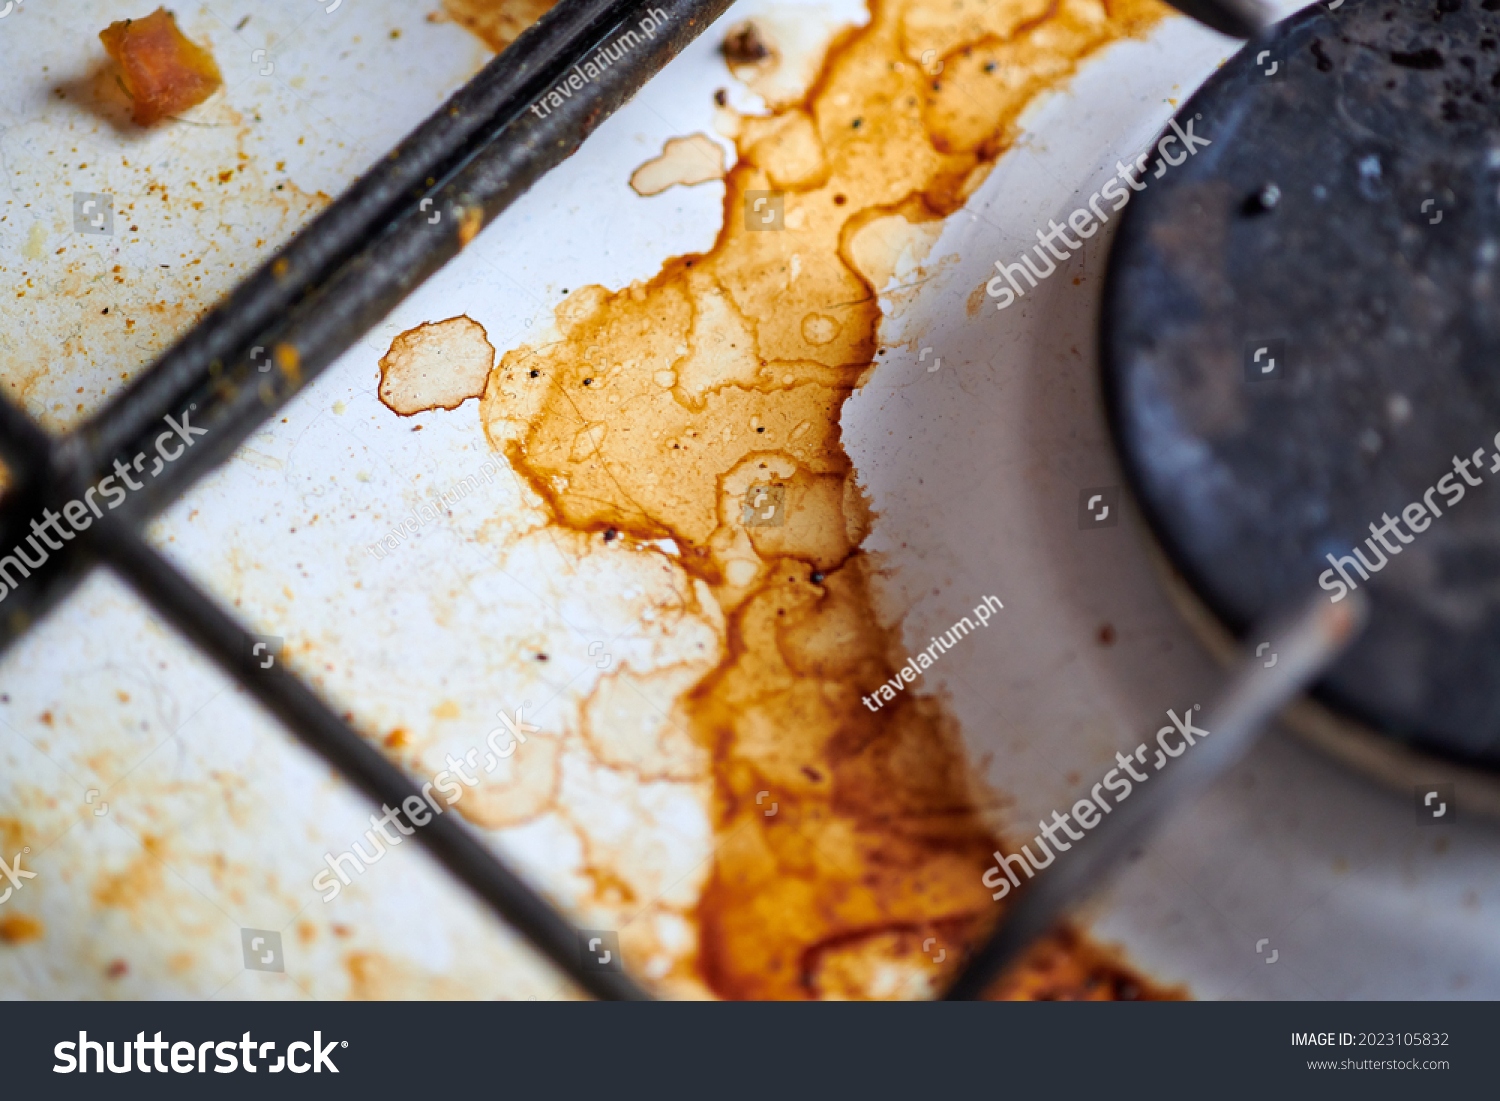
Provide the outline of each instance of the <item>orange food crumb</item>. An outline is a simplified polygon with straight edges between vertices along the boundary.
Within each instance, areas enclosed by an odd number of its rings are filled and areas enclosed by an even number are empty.
[[[162,118],[188,109],[206,100],[222,83],[220,71],[209,52],[186,38],[178,28],[172,13],[160,8],[145,18],[115,22],[99,34],[105,49],[121,68],[124,88],[134,102],[133,118],[138,125],[147,126]]]

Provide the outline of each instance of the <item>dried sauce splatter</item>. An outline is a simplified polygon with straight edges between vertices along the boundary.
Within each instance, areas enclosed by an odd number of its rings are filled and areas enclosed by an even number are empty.
[[[979,879],[999,844],[981,820],[954,722],[937,699],[909,696],[873,714],[861,705],[857,686],[885,681],[899,662],[899,639],[879,625],[870,587],[871,563],[859,548],[871,521],[839,432],[842,404],[872,368],[882,313],[875,297],[891,262],[862,230],[932,224],[958,209],[1018,132],[1017,116],[1040,92],[1059,86],[1090,53],[1150,28],[1166,10],[1151,0],[876,1],[869,25],[838,40],[802,100],[774,102],[772,115],[739,119],[736,164],[726,177],[725,222],[711,251],[669,260],[656,277],[613,293],[599,286],[577,290],[557,309],[559,343],[507,353],[491,375],[480,410],[488,433],[563,528],[674,542],[673,561],[708,588],[725,623],[716,665],[676,702],[714,763],[715,867],[697,905],[699,976],[721,997],[913,996],[927,993],[997,914]],[[1027,967],[997,988],[999,997],[1158,997],[1107,956],[1068,933],[1039,945]]]
[[[639,195],[646,197],[658,194],[675,185],[690,186],[724,178],[723,153],[719,145],[705,134],[695,134],[687,137],[668,139],[660,156],[640,166],[630,177],[630,186]]]
[[[379,399],[394,412],[404,416],[435,409],[454,409],[467,400],[481,395],[494,361],[495,351],[481,325],[464,314],[441,321],[425,324],[397,336],[386,355],[379,362],[381,376]]]

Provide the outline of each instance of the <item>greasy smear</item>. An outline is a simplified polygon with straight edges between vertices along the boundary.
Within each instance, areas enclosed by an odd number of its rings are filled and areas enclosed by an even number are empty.
[[[497,52],[502,51],[523,31],[553,7],[556,0],[481,0],[443,0],[443,8],[453,20],[471,31]]]
[[[220,71],[209,52],[186,38],[179,29],[172,13],[160,8],[144,18],[114,22],[98,35],[110,56],[118,63],[124,88],[133,101],[133,118],[138,125],[146,126],[200,104],[222,84]]]
[[[875,2],[870,23],[832,46],[811,89],[734,128],[739,159],[726,178],[725,222],[710,252],[668,260],[656,277],[615,292],[596,286],[575,291],[557,310],[558,343],[508,352],[490,377],[480,410],[488,433],[563,528],[669,541],[679,553],[668,557],[709,593],[723,625],[715,667],[677,697],[677,712],[712,758],[717,839],[713,871],[698,901],[698,975],[720,996],[745,998],[896,997],[926,994],[998,913],[979,880],[999,844],[983,823],[953,720],[938,700],[909,695],[873,714],[861,704],[859,686],[884,682],[906,656],[875,615],[869,559],[858,549],[871,520],[840,437],[841,406],[872,368],[882,311],[875,297],[895,264],[892,248],[924,249],[940,219],[958,209],[1017,133],[1017,115],[1038,92],[1059,85],[1089,53],[1152,26],[1164,10],[1151,0],[957,0]],[[1125,981],[1105,958],[1065,938],[1038,955],[1048,967],[1004,989],[1011,996],[1110,996]],[[772,75],[781,62],[772,34],[761,31],[765,57],[735,67]],[[942,61],[936,80],[921,64],[927,50]],[[780,193],[754,208],[747,192]]]
[[[496,353],[482,325],[463,315],[424,325],[396,336],[386,355],[380,361],[381,381],[378,392],[380,400],[394,412],[403,416],[434,409],[454,409],[464,401],[481,396]]]
[[[688,137],[668,139],[661,155],[641,165],[630,177],[630,186],[641,196],[656,195],[676,184],[687,186],[724,178],[723,150],[712,139],[702,134],[695,134]]]

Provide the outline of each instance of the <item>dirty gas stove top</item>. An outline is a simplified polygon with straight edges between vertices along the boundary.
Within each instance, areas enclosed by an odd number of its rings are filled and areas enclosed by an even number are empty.
[[[1020,836],[1167,710],[1195,701],[1214,671],[1162,589],[1149,549],[1157,539],[1190,565],[1144,468],[1123,431],[1126,466],[1155,534],[1122,493],[1118,525],[1080,527],[1079,491],[1124,484],[1099,409],[1092,327],[1108,245],[1100,235],[998,321],[981,292],[994,267],[1141,149],[1228,52],[1226,42],[1153,8],[1062,3],[1031,32],[994,46],[1040,12],[996,3],[955,18],[912,0],[876,10],[736,7],[553,173],[157,522],[150,536],[263,634],[285,640],[287,661],[420,780],[484,744],[498,710],[538,727],[458,803],[465,818],[586,928],[609,932],[629,970],[664,995],[930,995],[993,910],[980,879],[999,837]],[[0,954],[0,988],[28,996],[557,996],[569,988],[411,846],[393,848],[324,903],[311,880],[368,829],[367,808],[109,576],[99,574],[4,658],[5,841],[31,845],[39,873]],[[59,13],[26,11],[30,62],[4,68],[8,181],[4,267],[30,300],[2,381],[52,430],[72,426],[476,69],[488,55],[461,25],[376,4],[323,9],[276,2],[183,20],[217,57],[227,88],[181,125],[136,134],[100,96],[88,34]],[[1089,936],[1124,949],[1137,978],[1079,937],[1051,945],[1012,993],[1129,996],[1180,985],[1196,996],[1451,996],[1500,990],[1500,961],[1482,913],[1498,902],[1485,826],[1419,826],[1409,804],[1291,740],[1274,738],[1138,861],[1090,918]],[[1006,608],[876,713],[859,700],[990,594]],[[1232,627],[1275,588],[1253,568],[1225,588],[1186,572]],[[718,48],[730,25],[753,17],[774,51],[727,68]],[[72,194],[109,196],[114,233],[74,231]],[[1105,295],[1121,375],[1143,322]],[[246,966],[242,930],[276,933],[282,970]],[[1291,168],[1275,174],[1286,200],[1257,225],[1287,225],[1305,206]],[[1183,305],[1143,275],[1132,301],[1161,318]],[[745,210],[778,192],[778,231],[756,229]],[[1197,158],[1151,188],[1200,187]],[[1456,186],[1441,232],[1469,232]],[[503,45],[494,12],[455,12]],[[1298,383],[1301,332],[1286,331],[1289,387]],[[1146,191],[1132,216],[1144,227],[1167,203]],[[1181,330],[1184,349],[1243,337]],[[1418,954],[1406,949],[1424,927],[1447,930]],[[99,26],[132,12],[102,3]]]

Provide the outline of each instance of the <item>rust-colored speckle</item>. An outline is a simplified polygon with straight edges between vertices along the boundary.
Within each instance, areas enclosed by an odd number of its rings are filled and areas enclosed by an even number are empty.
[[[966,317],[973,318],[977,316],[983,307],[987,297],[984,285],[980,284],[968,297],[965,304]]]
[[[458,237],[460,248],[466,247],[476,237],[483,225],[483,211],[475,206],[464,209],[458,223]]]
[[[14,945],[42,939],[45,933],[45,927],[41,921],[31,916],[19,913],[11,913],[0,917],[0,939],[9,944]]]
[[[274,346],[273,355],[276,363],[289,383],[296,385],[300,383],[300,355],[294,346],[284,343],[279,343]]]
[[[27,848],[29,844],[28,839],[33,832],[20,820],[12,817],[0,817],[0,858]]]
[[[93,891],[94,900],[101,906],[130,910],[147,911],[159,902],[164,883],[163,864],[158,854],[161,847],[161,841],[149,835],[143,838],[144,852],[134,860],[121,872],[102,876]]]

